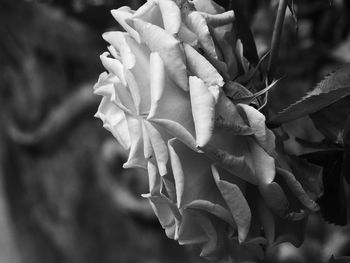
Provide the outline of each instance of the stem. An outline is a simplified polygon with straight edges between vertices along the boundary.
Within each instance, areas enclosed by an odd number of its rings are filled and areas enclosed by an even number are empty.
[[[274,26],[274,27],[271,46],[271,51],[268,66],[268,82],[271,83],[274,77],[276,69],[276,62],[278,58],[279,49],[281,36],[282,32],[286,9],[288,4],[289,0],[280,0],[279,3],[276,20]]]

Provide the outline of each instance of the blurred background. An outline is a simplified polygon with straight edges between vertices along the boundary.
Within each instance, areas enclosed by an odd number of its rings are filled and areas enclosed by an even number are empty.
[[[92,94],[93,84],[104,70],[98,57],[107,47],[100,35],[106,31],[120,29],[108,10],[128,5],[135,9],[145,1],[135,0],[44,0],[40,1],[20,0],[0,0],[0,263],[98,263],[138,263],[207,262],[166,237],[148,204],[140,195],[147,192],[147,176],[142,170],[122,170],[125,153],[108,132],[103,129],[100,120],[93,118],[100,99]],[[280,110],[303,95],[327,74],[342,64],[350,62],[350,1],[334,0],[332,6],[328,0],[294,1],[298,19],[298,31],[292,14],[288,12],[283,35],[277,76],[284,77],[270,95],[269,103],[274,111]],[[326,262],[331,255],[350,255],[350,228],[328,224],[317,215],[310,217],[304,245],[299,249],[286,244],[268,251],[266,262]],[[277,1],[245,0],[243,4],[258,46],[259,54],[263,54],[269,49]],[[309,119],[303,118],[287,125],[287,130],[292,135],[315,141],[320,137]],[[298,146],[291,141],[288,151],[298,153]],[[224,6],[229,6],[228,1],[216,1]]]

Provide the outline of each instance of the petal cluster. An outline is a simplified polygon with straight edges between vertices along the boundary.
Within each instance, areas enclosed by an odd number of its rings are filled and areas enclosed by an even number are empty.
[[[250,105],[233,103],[222,90],[224,83],[237,75],[236,55],[231,45],[234,37],[232,31],[233,11],[228,12],[211,0],[150,0],[136,11],[128,7],[112,10],[112,14],[126,32],[115,31],[102,34],[108,45],[108,51],[101,55],[101,61],[107,72],[102,73],[94,87],[94,92],[103,97],[96,116],[102,120],[103,124],[129,153],[125,168],[140,167],[148,171],[149,181],[149,193],[143,196],[148,199],[168,237],[177,240],[180,244],[197,246],[202,256],[211,259],[219,259],[225,262],[254,260],[263,257],[263,249],[266,245],[284,241],[291,241],[298,245],[300,241],[295,233],[290,233],[290,226],[301,223],[303,216],[297,213],[300,207],[311,210],[317,209],[292,173],[288,163],[276,149],[275,136],[265,125],[265,116]],[[285,178],[286,183],[280,184],[277,177]]]

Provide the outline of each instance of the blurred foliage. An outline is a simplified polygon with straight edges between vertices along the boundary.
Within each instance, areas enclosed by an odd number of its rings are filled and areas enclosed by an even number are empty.
[[[44,0],[40,1],[0,0],[0,124],[0,162],[4,183],[5,195],[9,208],[9,217],[12,225],[18,250],[25,262],[204,262],[172,241],[168,240],[144,200],[134,197],[147,191],[146,177],[139,171],[121,170],[125,157],[120,148],[92,117],[97,105],[97,99],[91,93],[93,83],[103,70],[98,58],[106,46],[100,36],[105,31],[119,29],[109,11],[125,4],[136,8],[146,1],[108,0]],[[295,1],[295,9],[298,20],[296,24],[292,14],[288,12],[284,28],[277,73],[282,79],[270,94],[269,102],[276,113],[298,99],[308,91],[328,73],[332,72],[342,64],[350,61],[350,1],[334,0],[332,6],[328,0]],[[326,262],[332,254],[339,256],[350,255],[350,228],[326,224],[317,214],[309,219],[306,240],[299,250],[288,244],[269,250],[266,262]],[[269,50],[277,0],[240,0],[252,30],[260,56]],[[290,153],[299,154],[302,148],[295,137],[310,141],[320,141],[325,137],[316,130],[309,118],[303,118],[284,125],[291,138],[285,143]],[[226,7],[230,6],[230,1],[216,1]],[[72,98],[81,98],[79,103],[72,103]],[[339,198],[350,198],[344,194]]]

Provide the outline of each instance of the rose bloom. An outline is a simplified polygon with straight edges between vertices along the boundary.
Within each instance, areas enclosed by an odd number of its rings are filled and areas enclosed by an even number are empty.
[[[264,246],[286,241],[299,245],[301,241],[298,234],[290,231],[291,227],[302,226],[305,221],[295,216],[300,207],[316,211],[316,206],[290,172],[288,164],[276,151],[274,134],[266,128],[264,115],[249,105],[232,103],[226,96],[222,89],[224,81],[232,79],[237,75],[237,57],[229,42],[234,39],[231,29],[234,16],[232,11],[228,12],[211,0],[199,0],[190,2],[183,0],[151,0],[135,11],[127,7],[112,11],[112,15],[127,32],[112,31],[102,35],[109,44],[108,51],[101,55],[101,61],[108,72],[102,73],[94,88],[95,93],[103,97],[96,116],[102,120],[104,125],[130,154],[124,168],[141,167],[149,172],[149,193],[143,196],[148,199],[168,237],[177,240],[180,244],[193,246],[199,249],[201,256],[211,259],[219,259],[225,262],[262,259]],[[286,177],[292,190],[285,191],[276,181],[276,157],[281,167],[280,172]],[[261,238],[262,228],[265,234]]]

